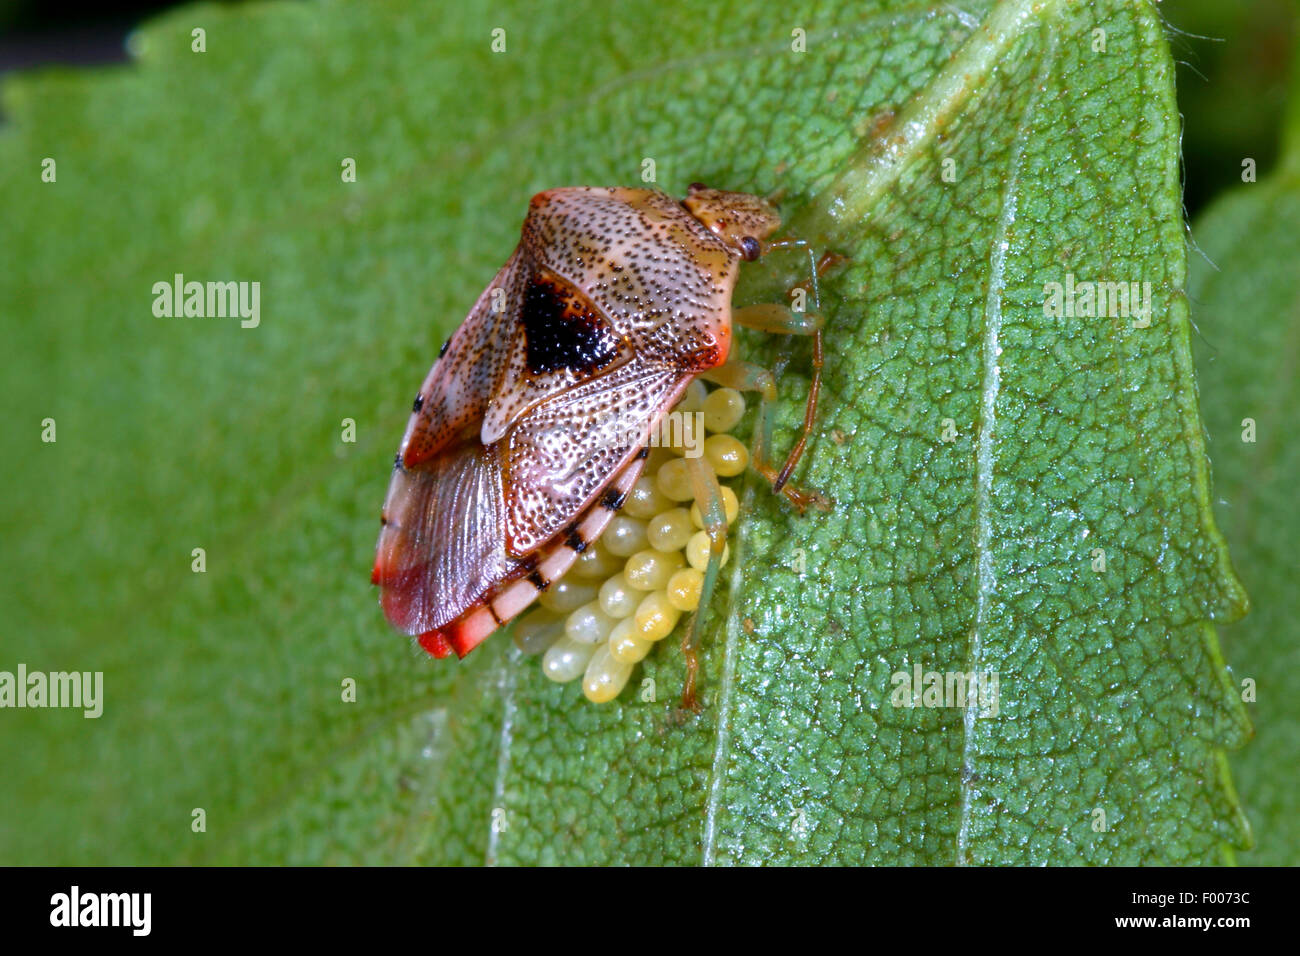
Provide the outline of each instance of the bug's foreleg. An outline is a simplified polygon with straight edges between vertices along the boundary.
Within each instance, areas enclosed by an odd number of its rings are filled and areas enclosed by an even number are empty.
[[[775,375],[770,371],[740,360],[730,360],[700,376],[714,383],[744,391],[759,392],[761,399],[752,459],[755,469],[771,483],[774,492],[782,493],[802,512],[810,505],[822,510],[830,510],[830,501],[822,493],[788,486],[789,479],[801,456],[814,429],[824,361],[823,338],[823,320],[819,314],[797,312],[779,304],[759,304],[733,311],[733,323],[771,333],[804,335],[812,337],[813,351],[812,376],[800,436],[779,470],[770,462],[768,451],[772,444],[770,406],[776,397]]]
[[[733,322],[744,327],[773,334],[800,335],[809,336],[819,334],[824,325],[824,320],[820,314],[795,311],[786,306],[775,303],[762,303],[734,309],[732,313]]]
[[[742,391],[757,392],[761,397],[751,459],[754,468],[770,482],[774,483],[778,473],[769,465],[767,449],[771,446],[771,422],[767,407],[778,397],[773,372],[759,366],[737,359],[730,359],[724,364],[701,374],[701,378],[717,385]],[[802,512],[806,504],[791,498],[792,503]],[[787,487],[785,491],[788,498],[796,490]]]
[[[695,688],[699,665],[698,657],[700,637],[700,626],[709,606],[726,547],[728,525],[725,504],[716,475],[704,457],[697,456],[684,458],[690,478],[692,492],[710,542],[709,556],[702,584],[699,603],[682,638],[682,649],[686,663],[686,676],[682,700],[682,708],[696,709]]]

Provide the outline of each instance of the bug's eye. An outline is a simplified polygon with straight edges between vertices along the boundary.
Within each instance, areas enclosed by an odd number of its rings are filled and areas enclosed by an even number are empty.
[[[747,236],[742,238],[740,242],[743,258],[747,261],[754,261],[758,259],[761,253],[761,246],[759,240],[752,236]]]
[[[688,192],[695,192],[704,190],[708,188],[706,185],[700,182],[692,182],[688,188]]]

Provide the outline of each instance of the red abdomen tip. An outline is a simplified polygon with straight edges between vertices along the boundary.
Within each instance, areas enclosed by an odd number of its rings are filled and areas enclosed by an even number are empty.
[[[432,630],[420,634],[417,639],[421,647],[432,656],[439,659],[449,656],[452,650],[452,646],[443,631],[438,630]]]

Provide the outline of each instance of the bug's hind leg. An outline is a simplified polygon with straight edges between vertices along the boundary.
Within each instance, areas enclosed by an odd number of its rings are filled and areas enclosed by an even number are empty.
[[[707,611],[719,573],[726,544],[728,525],[724,500],[715,473],[704,457],[684,458],[691,481],[692,492],[710,542],[709,557],[704,576],[698,605],[683,636],[681,645],[686,664],[686,674],[682,699],[682,709],[697,710],[696,683],[699,667],[698,655],[700,638],[700,625]]]
[[[803,453],[815,425],[824,357],[822,331],[823,321],[820,315],[797,312],[778,304],[760,304],[733,311],[733,322],[770,333],[812,336],[813,343],[813,369],[801,435],[778,470],[768,459],[768,449],[772,446],[770,406],[777,394],[774,372],[739,360],[731,360],[700,376],[714,383],[744,391],[755,391],[761,395],[758,424],[752,459],[754,467],[772,486],[773,491],[784,494],[802,514],[810,505],[821,510],[830,510],[831,501],[823,493],[788,485],[789,478]]]

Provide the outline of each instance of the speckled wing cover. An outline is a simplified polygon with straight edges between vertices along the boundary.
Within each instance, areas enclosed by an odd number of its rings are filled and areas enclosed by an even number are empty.
[[[429,373],[417,398],[387,492],[373,580],[382,587],[381,603],[392,625],[411,635],[443,629],[537,566],[537,555],[589,510],[602,491],[647,442],[650,431],[695,375],[726,360],[730,335],[730,297],[740,260],[672,198],[654,190],[577,188],[553,190],[534,196],[518,248],[474,306]]]

